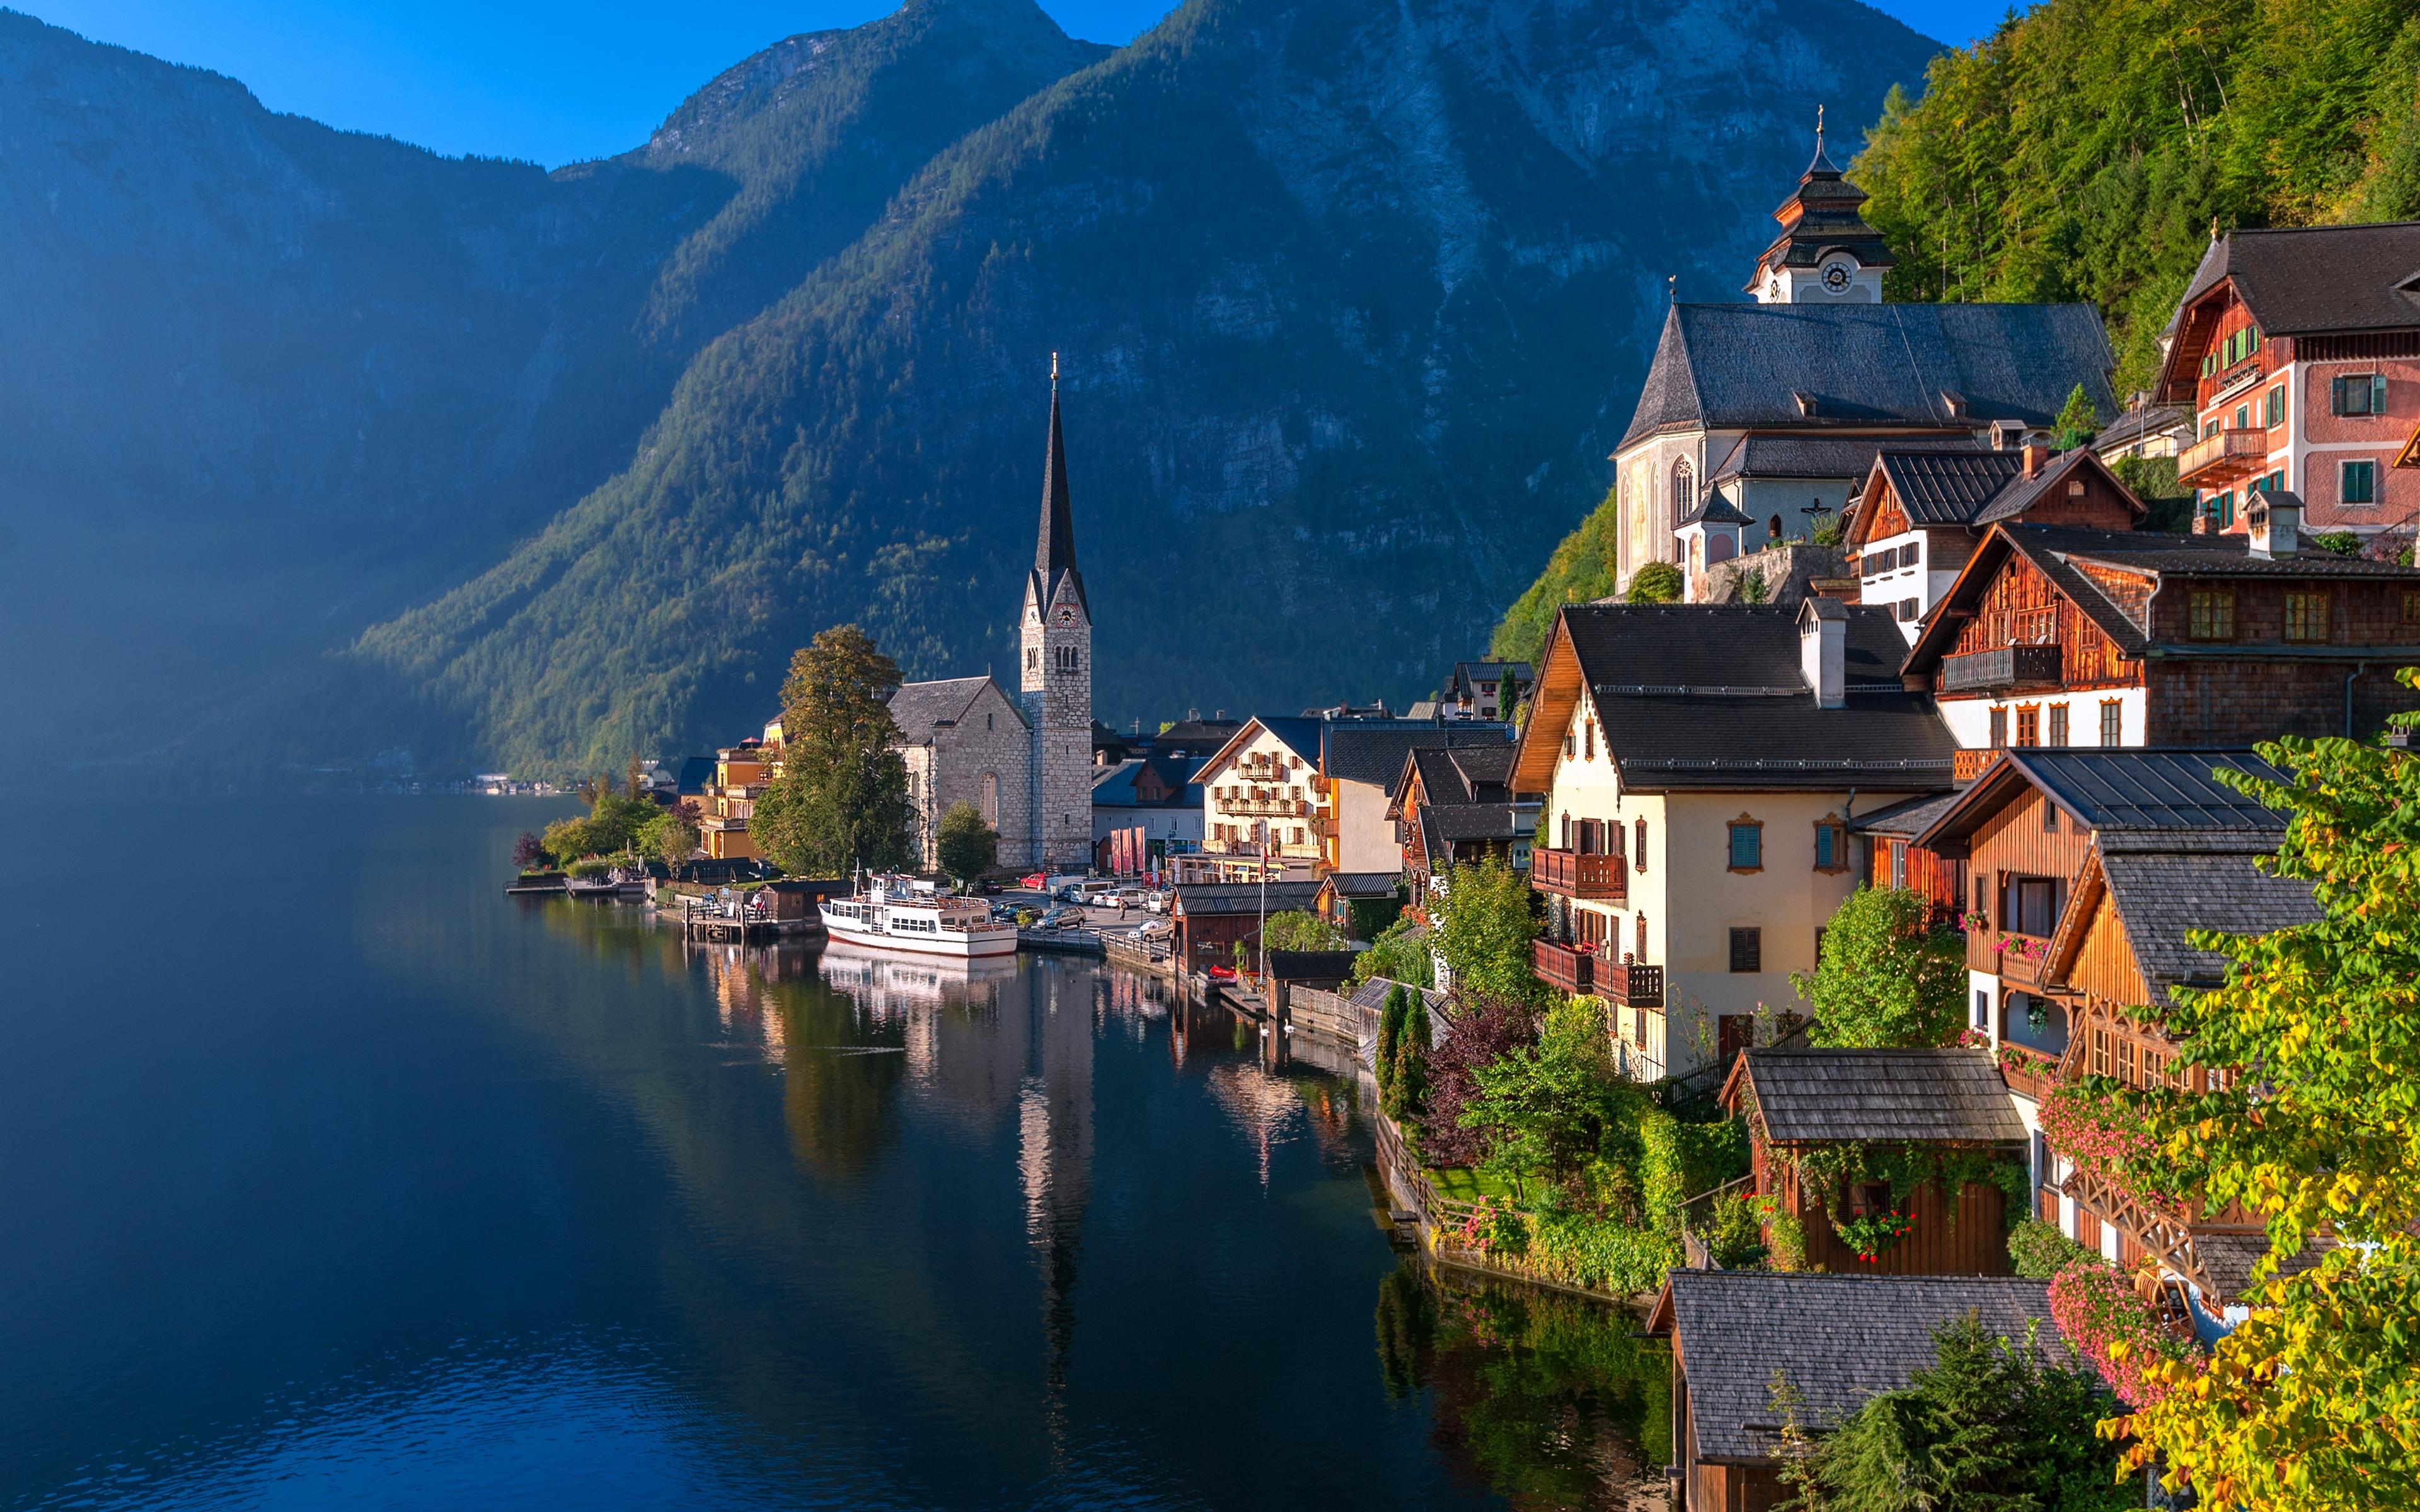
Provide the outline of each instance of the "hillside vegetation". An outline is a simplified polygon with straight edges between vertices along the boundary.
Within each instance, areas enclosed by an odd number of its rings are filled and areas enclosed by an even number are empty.
[[[2415,79],[2420,79],[2420,0],[2045,0],[1972,48],[1945,53],[1931,62],[1920,99],[1894,88],[1849,176],[1872,196],[1865,210],[1897,255],[1885,296],[1908,301],[2092,301],[2108,319],[2121,393],[2148,385],[2158,365],[2158,338],[2217,226],[2225,228],[2400,219],[2420,215],[2420,116],[2415,116]],[[1542,574],[1507,611],[1495,635],[1496,655],[1533,656],[1559,606],[1612,593],[1615,515],[1610,496],[1557,546]]]

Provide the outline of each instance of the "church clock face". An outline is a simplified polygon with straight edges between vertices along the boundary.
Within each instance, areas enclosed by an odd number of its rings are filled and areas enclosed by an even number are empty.
[[[1845,264],[1834,263],[1824,269],[1822,275],[1822,281],[1826,290],[1835,295],[1845,293],[1850,286],[1852,276],[1850,270]]]
[[[1063,625],[1072,625],[1075,622],[1075,613],[1072,608],[1063,607],[1057,612],[1058,623]]]

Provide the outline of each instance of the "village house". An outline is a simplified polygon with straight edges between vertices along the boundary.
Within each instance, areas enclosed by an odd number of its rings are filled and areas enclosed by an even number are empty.
[[[1845,542],[1859,579],[1858,602],[1889,606],[1910,645],[1918,638],[1920,622],[1950,589],[1989,525],[2015,519],[2113,532],[2134,531],[2148,510],[2091,449],[2080,447],[2055,455],[2037,443],[2011,450],[1881,451],[1851,509]]]
[[[708,857],[718,860],[752,860],[760,855],[748,829],[755,804],[778,776],[783,741],[780,718],[768,722],[762,735],[718,750],[713,778],[700,795],[701,847]]]
[[[1322,721],[1314,717],[1256,717],[1246,720],[1198,769],[1194,778],[1203,796],[1202,841],[1200,853],[1176,859],[1179,882],[1235,882],[1255,880],[1264,874],[1307,880],[1315,875],[1325,842],[1313,825]]]
[[[2240,744],[2282,733],[2365,734],[2416,700],[2391,677],[2395,665],[2420,659],[2420,570],[2307,549],[2293,523],[2293,495],[2263,495],[2250,533],[2184,536],[2070,529],[2023,521],[1993,523],[1922,628],[1902,668],[1910,688],[1930,689],[1965,755],[1959,775],[1970,777],[1997,748]]]
[[[1408,721],[1331,722],[1324,726],[1316,790],[1322,805],[1314,822],[1324,843],[1320,863],[1325,870],[1398,874],[1404,867],[1404,844],[1399,834],[1390,794],[1413,752],[1470,750],[1509,753],[1515,732],[1510,724],[1468,721],[1424,725]]]
[[[1169,856],[1199,851],[1203,836],[1203,791],[1191,775],[1198,763],[1194,758],[1152,752],[1099,768],[1092,801],[1094,828],[1094,868],[1108,873],[1128,875],[1158,869]]]
[[[1977,1047],[1873,1050],[1790,1047],[1746,1049],[1737,1057],[1720,1095],[1724,1107],[1749,1126],[1753,1193],[1775,1202],[1778,1216],[1794,1220],[1804,1237],[1804,1269],[1835,1273],[2005,1275],[2011,1270],[2005,1234],[2009,1196],[1990,1180],[1968,1179],[1952,1194],[1934,1181],[1922,1182],[1900,1203],[1885,1181],[1813,1180],[1800,1158],[1848,1145],[1926,1146],[1977,1167],[2004,1162],[2013,1181],[2027,1171],[2029,1129],[2019,1118],[1992,1052]],[[1841,1239],[1831,1217],[1873,1218],[1894,1212],[1907,1220],[1907,1232],[1868,1260]]]
[[[2003,1276],[1918,1276],[1673,1270],[1650,1314],[1646,1331],[1671,1339],[1671,1475],[1677,1490],[1671,1504],[1697,1512],[1766,1512],[1788,1498],[1779,1475],[1784,1443],[1774,1396],[1776,1381],[1794,1396],[1804,1423],[1813,1426],[1842,1422],[1876,1395],[1906,1386],[1916,1372],[1936,1365],[1936,1333],[1973,1314],[1988,1335],[2033,1345],[2043,1364],[2065,1366],[2071,1359],[2051,1318],[2047,1283]]]
[[[1485,745],[1445,749],[1419,748],[1408,752],[1388,795],[1387,819],[1393,823],[1402,853],[1401,871],[1414,898],[1426,897],[1435,879],[1450,876],[1453,866],[1499,857],[1515,870],[1528,871],[1540,805],[1536,798],[1516,796],[1510,786],[1515,750],[1514,747]]]
[[[1699,572],[1745,547],[1808,536],[1821,515],[1840,511],[1881,449],[2013,444],[2044,436],[2079,384],[2101,416],[2118,413],[2108,378],[2114,363],[2099,315],[2090,305],[1883,304],[1879,290],[1889,255],[1858,208],[1866,198],[1829,159],[1819,131],[1816,153],[1794,193],[1776,213],[1783,230],[1760,259],[1749,286],[1757,303],[1671,305],[1633,416],[1614,454],[1621,586],[1650,562],[1685,563],[1682,532],[1713,491],[1723,493],[1718,530],[1701,532]]]
[[[1321,885],[1304,879],[1258,883],[1180,884],[1175,887],[1171,912],[1175,936],[1175,959],[1190,971],[1234,965],[1234,949],[1239,945],[1256,961],[1264,918],[1290,911],[1311,912],[1316,908]]]
[[[2176,749],[2008,750],[1916,840],[1919,846],[1963,864],[1969,882],[1966,948],[1973,1026],[1989,1035],[2018,1115],[2031,1133],[2036,1214],[2132,1273],[2146,1258],[2156,1260],[2207,1318],[2239,1298],[2252,1263],[2269,1248],[2261,1224],[2236,1211],[2212,1213],[2143,1197],[2080,1171],[2041,1139],[2039,1105],[2054,1088],[2094,1073],[2141,1087],[2169,1084],[2200,1090],[2212,1072],[2178,1065],[2177,1049],[2147,1018],[2176,986],[2208,987],[2225,980],[2226,959],[2189,946],[2185,933],[2195,927],[2255,935],[2319,918],[2308,883],[2264,873],[2254,863],[2278,849],[2287,817],[2216,779],[2226,768],[2273,781],[2285,777],[2249,750]]]
[[[1793,611],[1769,606],[1566,606],[1548,633],[1532,705],[1508,786],[1544,795],[1529,877],[1546,900],[1545,931],[1533,949],[1538,976],[1554,986],[1607,1002],[1620,1062],[1640,1078],[1693,1073],[1750,1043],[1757,1007],[1798,1008],[1787,974],[1814,968],[1819,931],[1855,885],[1846,818],[1858,802],[1878,806],[1951,787],[1953,741],[1926,695],[1903,689],[1896,670],[1905,649],[1892,616],[1883,609],[1809,596]]]
[[[1437,717],[1462,720],[1510,721],[1528,696],[1533,674],[1528,662],[1457,661],[1437,702]]]
[[[1321,878],[1313,910],[1319,917],[1344,933],[1348,939],[1371,942],[1403,911],[1403,879],[1394,872],[1329,872]]]
[[[2195,490],[2203,530],[2242,532],[2256,492],[2293,492],[2304,501],[2306,528],[2370,536],[2409,526],[2420,510],[2420,479],[2394,472],[2390,465],[2420,422],[2420,224],[2409,223],[2238,231],[2211,241],[2167,329],[2156,395],[2162,403],[2191,409],[2197,437],[2179,455],[2179,481]]]

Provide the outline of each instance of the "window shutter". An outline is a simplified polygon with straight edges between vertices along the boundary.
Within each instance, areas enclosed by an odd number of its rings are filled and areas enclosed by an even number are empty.
[[[2387,408],[2386,389],[2387,381],[2383,373],[2369,378],[2370,390],[2368,413],[2375,415],[2384,415]]]

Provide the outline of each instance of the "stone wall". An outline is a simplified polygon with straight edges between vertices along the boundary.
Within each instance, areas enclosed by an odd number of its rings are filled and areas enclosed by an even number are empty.
[[[1032,855],[1033,840],[1031,731],[1023,716],[995,683],[985,687],[955,725],[935,729],[929,745],[911,746],[907,752],[911,795],[917,800],[920,846],[926,870],[938,868],[937,831],[940,817],[960,801],[984,809],[984,777],[997,779],[995,825],[1001,836],[999,854],[1002,865],[1021,864]]]
[[[1850,577],[1844,551],[1838,548],[1792,543],[1781,547],[1754,551],[1707,568],[1703,576],[1698,602],[1714,603],[1767,602],[1792,609],[1807,596],[1809,579]],[[1754,598],[1743,579],[1754,579],[1763,591],[1761,599]]]
[[[1094,771],[1091,741],[1093,672],[1090,620],[1069,579],[1063,579],[1050,606],[1033,605],[1031,591],[1021,628],[1020,702],[1034,728],[1030,806],[1034,817],[1033,839],[1019,856],[1046,868],[1079,870],[1091,865],[1093,842],[1091,803]]]

